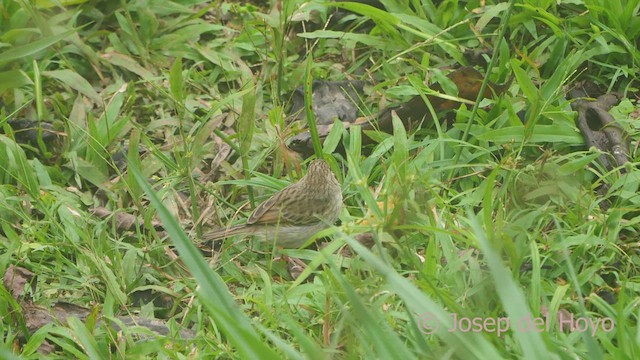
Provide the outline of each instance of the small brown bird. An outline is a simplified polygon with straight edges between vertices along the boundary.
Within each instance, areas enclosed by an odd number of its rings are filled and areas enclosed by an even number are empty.
[[[338,219],[342,205],[342,197],[341,188],[333,172],[324,160],[319,159],[313,161],[309,166],[307,174],[297,182],[286,187],[275,194],[256,208],[250,216],[245,224],[213,231],[203,234],[203,241],[213,241],[220,240],[233,235],[251,235],[259,237],[263,241],[274,241],[277,246],[287,248],[296,248],[301,246],[312,236],[318,232],[329,227]]]

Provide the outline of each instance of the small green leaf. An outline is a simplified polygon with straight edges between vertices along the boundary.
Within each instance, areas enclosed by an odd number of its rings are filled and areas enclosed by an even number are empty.
[[[593,161],[598,158],[601,154],[598,152],[594,152],[592,153],[583,155],[577,158],[567,162],[561,165],[558,169],[558,174],[562,176],[566,175],[570,175],[575,173],[578,171],[582,170]]]
[[[502,12],[508,9],[511,3],[508,2],[504,2],[494,5],[486,5],[486,9],[477,22],[475,26],[478,32],[481,33],[485,27],[492,19],[496,17]]]
[[[530,76],[519,66],[519,62],[515,60],[512,60],[511,63],[512,68],[517,81],[525,97],[530,103],[534,103],[538,98],[539,93],[537,87],[533,83]]]
[[[323,144],[323,152],[327,154],[333,153],[337,147],[343,135],[345,129],[343,123],[339,119],[335,119],[334,123],[329,133],[326,137]]]
[[[174,62],[171,68],[170,75],[169,79],[171,92],[177,102],[181,105],[184,101],[184,82],[182,74],[182,58],[178,57]]]
[[[102,59],[108,62],[125,70],[130,71],[141,77],[142,79],[150,81],[156,76],[129,56],[120,53],[110,52],[111,53],[106,53],[101,56]]]

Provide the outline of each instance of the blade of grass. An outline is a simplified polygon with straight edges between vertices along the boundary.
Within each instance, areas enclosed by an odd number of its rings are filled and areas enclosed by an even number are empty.
[[[473,108],[464,131],[461,138],[461,142],[466,142],[468,138],[471,126],[479,109],[480,103],[484,95],[489,80],[489,76],[491,73],[497,59],[500,47],[504,37],[509,19],[514,5],[514,0],[510,0],[508,9],[505,10],[506,14],[502,18],[500,26],[500,31],[497,38],[497,42],[494,48],[494,50],[486,72]],[[459,162],[463,147],[456,147],[453,163],[456,164]],[[449,173],[448,180],[452,180],[455,175],[455,169],[451,169]]]
[[[78,318],[74,317],[67,318],[67,322],[70,330],[74,336],[78,343],[84,350],[86,352],[90,359],[96,360],[108,358],[106,349],[98,347],[96,340],[93,334],[90,333],[82,322]]]
[[[182,229],[182,228],[162,203],[143,176],[138,168],[130,165],[130,169],[141,188],[145,191],[152,205],[156,210],[166,230],[180,254],[184,262],[199,284],[197,291],[199,298],[205,306],[211,317],[222,330],[244,359],[278,359],[281,357],[264,343],[257,333],[248,317],[238,308],[230,294],[226,285],[217,273],[210,269],[199,251],[193,244]]]
[[[401,275],[356,240],[345,234],[340,234],[353,250],[384,277],[390,290],[394,291],[405,303],[409,311],[416,315],[412,322],[418,329],[425,330],[423,326],[415,323],[422,320],[421,315],[429,314],[438,326],[432,333],[437,335],[454,349],[459,358],[498,359],[502,358],[495,347],[480,334],[471,332],[449,331],[453,327],[451,314],[425,294],[407,279]]]
[[[331,257],[325,254],[329,267],[334,278],[341,286],[351,306],[352,313],[366,335],[364,338],[370,343],[376,354],[375,358],[388,359],[411,359],[416,358],[408,350],[404,343],[393,330],[379,312],[374,309],[367,306],[350,283],[346,281],[338,266],[330,260]],[[326,253],[324,249],[320,252]]]
[[[567,271],[566,271],[575,292],[577,294],[578,304],[582,317],[587,317],[587,310],[585,304],[584,296],[580,287],[578,277],[572,260],[569,255],[570,251],[566,246],[564,237],[562,232],[559,232],[561,240],[559,245],[564,248],[562,252],[564,263],[567,267]],[[582,338],[588,350],[588,352],[592,358],[597,359],[605,358],[600,348],[593,337],[589,332],[580,332]],[[553,219],[555,227],[561,230],[561,222],[554,215]]]
[[[322,148],[318,133],[316,119],[313,110],[313,100],[312,96],[313,84],[312,68],[313,62],[313,57],[310,51],[305,65],[304,86],[304,94],[305,112],[315,154],[318,159],[323,159]]]
[[[255,126],[256,87],[252,76],[249,70],[247,69],[248,74],[246,76],[248,79],[251,75],[251,80],[246,82],[247,84],[251,84],[251,91],[248,91],[243,97],[241,114],[238,119],[237,128],[239,139],[239,147],[245,179],[249,179],[251,170],[249,167],[249,159]],[[256,207],[253,189],[251,186],[247,186],[248,195],[252,208]]]
[[[20,46],[17,46],[0,54],[0,66],[15,60],[28,57],[62,40],[77,30],[73,30],[69,30],[60,34],[40,39],[28,44]]]
[[[473,234],[478,242],[480,249],[484,255],[490,270],[491,275],[495,285],[496,291],[501,301],[503,307],[511,319],[522,319],[533,316],[527,303],[526,298],[521,288],[517,285],[512,276],[510,271],[503,265],[501,259],[493,249],[489,240],[479,224],[476,215],[468,211],[468,218]],[[556,358],[547,348],[540,334],[534,331],[521,331],[514,327],[512,332],[522,349],[525,358],[536,359],[545,359]],[[484,191],[491,192],[493,187],[489,187]]]

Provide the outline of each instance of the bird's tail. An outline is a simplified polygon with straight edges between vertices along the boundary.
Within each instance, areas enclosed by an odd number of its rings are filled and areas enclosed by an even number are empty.
[[[208,242],[217,241],[227,238],[227,237],[244,233],[246,225],[238,225],[230,227],[214,230],[207,232],[203,234],[202,239],[204,242]]]

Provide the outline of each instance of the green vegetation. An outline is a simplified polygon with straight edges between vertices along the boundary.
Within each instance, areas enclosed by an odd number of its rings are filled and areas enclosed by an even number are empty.
[[[380,9],[361,3],[286,0],[245,2],[189,0],[53,1],[0,1],[0,191],[0,269],[4,275],[12,265],[28,269],[38,277],[24,294],[13,294],[7,281],[0,289],[0,357],[43,358],[201,358],[558,359],[640,359],[639,303],[640,295],[640,205],[637,145],[639,137],[640,0],[520,0],[512,1],[414,0],[380,1]],[[259,202],[302,175],[301,157],[286,146],[296,134],[311,128],[312,152],[322,152],[342,183],[345,202],[340,225],[321,233],[331,240],[324,246],[282,251],[252,239],[228,238],[206,258],[194,245],[205,230],[243,220]],[[309,100],[312,80],[366,80],[363,115],[376,115],[382,108],[406,102],[416,96],[456,100],[453,112],[431,106],[422,125],[410,127],[393,115],[393,133],[369,132],[337,122],[323,141],[310,108],[294,123],[288,120],[288,94],[300,87]],[[566,92],[583,80],[624,98],[610,112],[631,137],[631,156],[627,165],[609,169],[599,163],[600,151],[586,146]],[[458,65],[473,66],[484,75],[483,88],[502,83],[507,88],[474,103],[457,97],[462,90],[446,75]],[[84,315],[46,324],[30,334],[27,304],[49,309],[63,301],[87,309]],[[309,266],[295,279],[276,257],[282,253],[304,260]],[[23,141],[12,120],[31,119],[31,141]],[[168,331],[162,336],[150,330],[141,319],[154,319]],[[128,214],[136,217],[126,227],[121,219]],[[365,136],[377,141],[363,147]],[[357,240],[370,237],[371,247]]]

